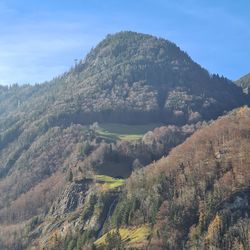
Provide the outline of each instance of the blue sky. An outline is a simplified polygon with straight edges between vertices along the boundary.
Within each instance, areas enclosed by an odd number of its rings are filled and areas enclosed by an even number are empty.
[[[213,73],[218,73],[234,80],[250,71],[250,2],[246,0],[202,0],[80,0],[45,0],[41,1],[27,0],[0,0],[0,84],[23,83],[34,83],[49,80],[69,69],[73,64],[75,58],[83,58],[89,50],[105,37],[109,33],[113,33],[123,30],[129,30],[151,34],[168,39],[174,42],[191,56],[194,60]]]

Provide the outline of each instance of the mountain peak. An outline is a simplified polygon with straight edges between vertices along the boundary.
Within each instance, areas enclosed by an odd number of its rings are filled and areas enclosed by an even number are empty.
[[[83,113],[82,117],[86,117],[86,113],[95,115],[87,115],[88,119],[84,118],[84,122],[102,121],[132,123],[156,122],[179,123],[183,124],[189,121],[203,119],[209,119],[216,117],[224,112],[245,103],[244,96],[241,89],[228,80],[217,75],[212,76],[177,46],[173,43],[167,40],[153,36],[129,31],[124,31],[108,36],[90,51],[83,62],[79,64],[66,75],[60,82],[67,84],[67,88],[62,87],[63,95],[68,97],[77,96],[79,105],[77,109]],[[72,102],[67,99],[67,103]]]
[[[122,31],[108,36],[95,47],[88,55],[86,59],[87,63],[97,59],[100,60],[104,60],[109,67],[111,62],[113,66],[114,64],[129,61],[129,63],[138,62],[143,62],[147,63],[151,62],[165,61],[166,59],[173,60],[180,59],[188,61],[192,61],[191,60],[188,55],[182,51],[173,43],[167,40],[150,35],[129,31]]]

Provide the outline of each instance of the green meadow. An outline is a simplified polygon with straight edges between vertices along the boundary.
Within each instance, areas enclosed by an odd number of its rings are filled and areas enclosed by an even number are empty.
[[[143,135],[149,131],[150,131],[157,127],[161,126],[161,124],[155,124],[157,123],[142,125],[130,125],[120,124],[110,123],[106,123],[104,124],[99,124],[99,128],[97,129],[96,133],[100,136],[107,139],[114,140],[132,141],[139,140],[143,137]]]

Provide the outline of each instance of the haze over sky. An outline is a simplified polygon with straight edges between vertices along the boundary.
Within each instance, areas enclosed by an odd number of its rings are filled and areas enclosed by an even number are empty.
[[[151,34],[165,38],[174,42],[191,56],[194,60],[213,73],[218,73],[234,80],[249,72],[250,72],[250,14],[250,0],[206,0],[202,1],[198,0],[63,0],[45,0],[41,1],[27,0],[0,0],[0,84],[23,83],[34,83],[48,80],[68,70],[73,64],[75,58],[83,58],[89,50],[105,37],[109,33],[113,33],[123,30],[129,30]]]

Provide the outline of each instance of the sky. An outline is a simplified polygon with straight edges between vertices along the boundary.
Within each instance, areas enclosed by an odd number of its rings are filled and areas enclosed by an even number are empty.
[[[234,80],[250,72],[250,14],[250,0],[244,0],[142,0],[45,0],[41,1],[27,0],[0,0],[0,85],[6,85],[17,83],[21,84],[28,83],[33,84],[49,80],[67,71],[74,63],[74,59],[81,59],[85,57],[89,50],[97,45],[108,34],[112,34],[121,31],[128,30],[150,34],[167,39],[175,43],[190,55],[192,59],[204,67],[211,73],[217,73]]]

